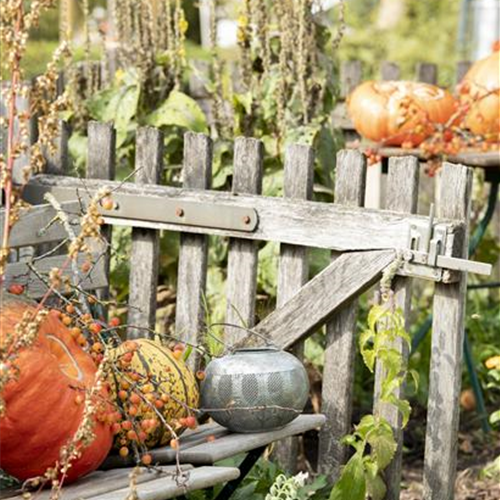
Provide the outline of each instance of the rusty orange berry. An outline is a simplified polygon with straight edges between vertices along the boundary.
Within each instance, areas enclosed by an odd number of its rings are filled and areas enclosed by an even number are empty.
[[[25,288],[23,285],[19,284],[11,284],[8,289],[9,293],[13,294],[14,295],[22,295],[24,292]]]
[[[63,315],[61,319],[64,325],[66,326],[70,326],[72,323],[72,319],[71,317],[67,315]]]
[[[126,420],[121,423],[121,428],[124,430],[131,430],[133,426],[131,421],[127,420]]]
[[[95,335],[99,334],[102,330],[102,325],[96,322],[93,322],[89,327],[90,332]]]
[[[142,401],[141,400],[140,396],[136,393],[132,393],[129,399],[132,404],[138,404]]]
[[[114,209],[115,204],[112,198],[108,196],[102,199],[100,203],[103,209],[109,211]]]
[[[119,455],[124,458],[128,456],[129,452],[129,450],[126,446],[122,446],[119,451]]]
[[[118,317],[114,317],[109,320],[109,326],[112,327],[118,327],[121,323],[120,319]]]
[[[73,338],[76,339],[83,333],[79,327],[74,327],[70,329],[70,333]]]
[[[151,465],[152,461],[152,458],[151,454],[144,454],[141,459],[142,463],[147,466]]]

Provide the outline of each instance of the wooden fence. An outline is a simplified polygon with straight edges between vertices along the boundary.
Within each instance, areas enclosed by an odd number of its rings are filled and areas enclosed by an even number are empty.
[[[363,209],[366,185],[366,158],[357,150],[347,150],[338,152],[334,204],[311,201],[314,152],[305,145],[290,145],[286,152],[284,178],[284,199],[261,196],[263,169],[263,146],[260,140],[239,137],[235,140],[232,192],[211,191],[213,141],[201,134],[186,133],[184,146],[183,189],[161,185],[163,134],[154,128],[138,129],[134,182],[115,182],[115,132],[111,124],[90,122],[87,179],[67,177],[68,162],[64,154],[51,164],[49,173],[36,176],[24,190],[27,201],[43,204],[43,194],[50,191],[69,213],[74,213],[78,205],[104,186],[109,186],[117,203],[114,210],[102,210],[109,232],[112,225],[133,226],[130,266],[128,338],[149,335],[154,328],[159,267],[159,231],[180,231],[175,331],[186,342],[196,344],[204,340],[208,235],[230,238],[226,289],[228,322],[253,327],[281,348],[292,349],[301,357],[303,340],[326,324],[326,346],[321,408],[328,421],[321,431],[319,445],[319,470],[335,480],[350,451],[339,440],[353,428],[351,421],[358,296],[379,280],[384,269],[396,259],[396,249],[409,249],[409,235],[413,227],[445,228],[446,242],[441,250],[445,256],[466,257],[471,180],[471,168],[446,163],[439,174],[443,179],[437,220],[415,214],[419,188],[419,162],[414,156],[389,159],[387,210]],[[394,283],[395,299],[409,322],[412,276],[427,276],[436,281],[433,310],[433,326],[424,477],[425,499],[448,500],[453,497],[459,412],[466,274],[417,264],[404,265]],[[256,325],[255,312],[258,261],[257,241],[277,241],[280,245],[276,310]],[[49,204],[21,216],[12,233],[12,247],[48,244],[68,238],[63,226],[47,224],[56,214]],[[8,267],[7,281],[25,282],[29,295],[40,296],[46,289],[43,272],[62,264],[64,256],[51,255],[35,262],[40,272],[35,275],[29,262],[15,262]],[[379,403],[380,370],[376,370],[375,411],[385,416],[394,428],[399,444],[397,454],[387,471],[388,499],[399,499],[402,453],[401,417],[395,410]],[[332,263],[310,281],[307,252],[310,246],[332,250]],[[101,260],[79,286],[95,289],[107,287],[108,262]],[[279,456],[290,456],[294,442],[281,443]],[[236,338],[234,328],[227,327],[225,339],[231,342]],[[400,341],[393,346],[407,356],[407,347]],[[193,366],[199,362],[194,355],[190,361]]]

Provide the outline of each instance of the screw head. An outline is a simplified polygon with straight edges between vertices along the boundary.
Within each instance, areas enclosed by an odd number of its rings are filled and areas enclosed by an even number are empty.
[[[182,208],[178,207],[175,212],[176,216],[181,217],[185,216],[184,215],[184,210]]]
[[[247,225],[250,224],[251,220],[250,216],[247,215],[243,217],[243,223]]]

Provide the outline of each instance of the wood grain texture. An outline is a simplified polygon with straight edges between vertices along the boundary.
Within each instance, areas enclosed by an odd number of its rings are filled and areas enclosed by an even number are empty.
[[[396,253],[392,250],[385,251],[355,252],[344,254],[337,259],[305,285],[289,300],[282,306],[278,308],[257,325],[254,330],[271,339],[274,344],[283,349],[289,348],[299,341],[304,339],[316,329],[330,319],[337,310],[374,283],[381,275],[384,268],[394,260]]]
[[[436,284],[433,305],[433,320],[426,436],[424,472],[424,499],[429,500],[453,500],[456,473],[459,415],[459,398],[461,387],[461,381],[467,275],[463,272],[458,283],[452,284]],[[440,172],[440,203],[438,207],[438,215],[468,223],[470,211],[472,180],[472,169],[464,166],[444,163]],[[468,237],[462,240],[460,247],[463,257],[467,257]]]
[[[200,467],[186,471],[185,482],[177,481],[175,477],[161,477],[139,484],[137,490],[138,500],[165,500],[181,496],[192,491],[201,490],[222,483],[234,480],[239,477],[240,473],[236,467]],[[126,499],[130,492],[130,488],[123,488],[106,494],[90,497],[89,500],[117,500]]]
[[[459,83],[463,78],[471,67],[472,63],[471,61],[460,61],[457,63],[456,74],[456,83]]]
[[[227,296],[226,323],[252,328],[255,323],[255,309],[258,257],[258,250],[256,242],[232,238],[229,243],[226,292]],[[250,138],[238,137],[235,142],[233,181],[232,188],[233,193],[245,193],[260,194],[262,189],[263,161],[264,150],[262,141]],[[227,345],[231,345],[241,337],[242,330],[228,326],[225,330],[224,338]]]
[[[127,338],[154,337],[157,299],[157,290],[159,267],[159,252],[160,248],[159,231],[153,229],[133,228],[130,264],[129,287],[129,303],[127,324],[131,326],[127,328]],[[138,128],[136,141],[135,180],[136,184],[160,184],[163,171],[163,135],[160,130],[150,127]]]
[[[88,122],[88,154],[86,175],[87,179],[92,179],[113,180],[115,176],[116,150],[116,132],[112,124],[93,121]],[[112,236],[112,226],[109,225],[101,227],[101,234],[103,241],[94,240],[92,244],[92,252],[103,252],[106,275],[109,276],[110,268],[110,254],[108,246],[111,242]],[[99,291],[98,295],[101,300],[106,300],[109,296],[109,289],[106,288]]]
[[[5,285],[8,289],[9,285],[14,283],[24,285],[27,296],[33,299],[38,299],[44,296],[48,289],[47,285],[28,266],[29,262],[18,262],[7,265],[5,277]],[[93,258],[95,264],[89,274],[81,277],[79,283],[79,287],[85,290],[101,289],[106,287],[108,283],[103,260],[101,254],[94,254]],[[50,270],[54,268],[61,268],[65,265],[68,258],[65,254],[61,256],[54,256],[29,260],[39,274],[47,281]],[[66,265],[63,271],[63,275],[71,277],[73,272],[71,266]],[[87,261],[87,256],[82,254],[77,260],[79,269],[83,263]]]
[[[436,64],[432,63],[421,62],[416,64],[416,80],[420,82],[436,85],[438,81],[438,68]]]
[[[340,442],[343,437],[351,431],[352,397],[354,376],[355,340],[358,300],[354,299],[341,308],[326,326],[326,338],[322,392],[322,412],[326,417],[326,422],[320,433],[319,450],[319,466],[320,472],[326,475],[333,481],[337,479],[340,471],[340,467],[347,459],[348,448]],[[335,180],[335,203],[347,206],[363,206],[366,186],[366,158],[358,151],[340,151],[337,156],[337,164]],[[338,258],[338,254],[332,254],[332,261]]]
[[[292,199],[311,199],[313,192],[314,168],[314,153],[311,147],[304,145],[289,145],[286,150],[284,168],[284,197]],[[307,251],[307,247],[281,244],[278,268],[277,297],[277,307],[283,305],[307,282],[309,275],[309,267]],[[290,473],[295,473],[299,451],[297,438],[293,437],[275,443],[273,458],[279,463],[280,467]],[[292,351],[299,359],[303,359],[304,349],[304,342],[299,342],[293,347]]]
[[[57,214],[54,208],[49,204],[44,204],[21,210],[19,219],[14,225],[10,234],[9,245],[12,248],[56,242],[67,238],[68,236],[62,224],[58,222],[53,222]],[[63,211],[69,215],[70,224],[74,227],[75,232],[79,233],[79,225],[80,207],[78,202],[67,202],[62,204]],[[0,227],[3,227],[4,219],[4,210],[0,209]]]
[[[62,175],[67,175],[70,169],[69,149],[68,149],[69,138],[71,134],[71,130],[69,124],[61,119],[59,122],[59,133],[54,144],[55,150],[52,154],[48,152],[45,154],[46,162],[44,171],[49,174]]]
[[[61,496],[61,500],[86,500],[102,495],[114,494],[118,490],[128,487],[130,483],[130,475],[132,468],[108,470],[107,472],[96,471],[81,478],[74,483],[63,487]],[[165,481],[172,481],[172,474],[175,474],[175,466],[167,466],[165,467],[160,467],[154,471],[142,467],[137,477],[137,483],[141,484],[161,478]],[[50,491],[43,491],[36,494],[36,500],[49,500],[51,495]],[[22,495],[11,497],[4,497],[13,500],[22,500]],[[181,470],[187,471],[192,470],[192,466],[184,465]],[[126,495],[113,497],[117,500],[124,500]]]
[[[336,250],[340,252],[394,248],[406,248],[409,224],[428,222],[429,217],[418,215],[404,215],[396,212],[348,207],[320,202],[284,199],[245,194],[237,195],[218,191],[182,189],[167,186],[137,185],[130,183],[115,182],[104,183],[112,189],[116,188],[117,192],[147,197],[150,200],[156,200],[160,210],[162,200],[168,198],[182,202],[198,202],[217,205],[219,207],[235,207],[256,209],[259,218],[258,227],[252,232],[243,232],[234,230],[198,227],[171,223],[144,221],[139,218],[126,220],[106,217],[106,221],[115,224],[178,231],[201,234],[210,234],[256,240],[270,241]],[[83,181],[69,177],[49,176],[43,175],[31,180],[25,191],[26,197],[32,202],[43,199],[43,193],[50,190],[59,201],[71,201],[77,197],[77,191],[84,198],[87,189],[91,193],[104,185],[102,181]],[[436,223],[449,223],[450,234],[460,229],[461,224],[435,218]]]
[[[383,61],[381,65],[381,75],[382,79],[386,81],[393,80],[399,80],[401,73],[399,65],[393,62],[387,61]]]
[[[86,177],[89,179],[100,179],[107,180],[114,179],[115,175],[116,141],[116,132],[112,125],[108,123],[103,123],[95,121],[90,121],[88,125],[88,160]]]
[[[362,65],[361,61],[357,60],[353,60],[351,61],[343,61],[341,65],[340,72],[340,77],[341,97],[345,99],[362,81]]]
[[[200,426],[196,429],[192,431],[187,431],[180,436],[179,441],[180,444],[179,449],[186,450],[202,444],[206,443],[209,436],[213,436],[216,440],[230,433],[229,430],[215,423],[208,423]],[[165,464],[170,464],[175,463],[177,451],[167,445],[149,450],[154,463]],[[116,454],[108,456],[100,467],[101,470],[106,470],[135,465],[135,459],[131,456],[124,458]]]
[[[419,189],[419,163],[417,158],[413,157],[389,158],[387,201],[386,205],[388,209],[394,210],[404,213],[415,213],[417,209]],[[399,500],[400,494],[403,437],[402,428],[402,420],[400,412],[393,406],[380,402],[380,394],[381,386],[385,373],[377,363],[375,378],[374,412],[387,420],[392,427],[398,447],[394,459],[384,471],[385,482],[388,488],[385,500]],[[394,294],[393,298],[395,307],[403,312],[405,320],[405,329],[409,332],[410,324],[411,300],[411,279],[403,278],[395,278],[393,285]],[[408,359],[409,353],[407,343],[400,338],[388,346],[401,353],[404,359]],[[403,384],[393,392],[400,399],[404,398],[405,388]]]
[[[301,434],[309,430],[320,428],[324,424],[325,416],[316,414],[314,415],[305,414],[301,415],[281,429],[256,433],[241,434],[237,433],[230,433],[210,442],[206,442],[197,446],[184,450],[180,449],[180,458],[183,463],[202,464],[211,464],[216,462],[269,444],[280,439],[290,436]]]
[[[190,343],[197,344],[204,327],[205,310],[204,302],[206,283],[208,240],[207,236],[203,235],[181,233],[179,255],[176,312],[176,335]],[[198,190],[208,189],[211,185],[212,171],[212,141],[204,135],[189,132],[184,135],[184,153],[183,182],[185,187]],[[194,354],[189,357],[189,363],[191,368],[195,367],[198,361]]]

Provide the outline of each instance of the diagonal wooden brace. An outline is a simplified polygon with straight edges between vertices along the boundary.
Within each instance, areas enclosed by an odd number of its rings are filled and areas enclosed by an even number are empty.
[[[255,327],[254,331],[266,337],[279,348],[287,349],[300,340],[304,339],[330,318],[337,310],[354,297],[360,294],[381,278],[383,270],[395,260],[396,252],[390,249],[382,251],[349,252],[342,255],[304,286],[288,301],[268,316]],[[252,335],[248,335],[237,345],[243,345]]]

